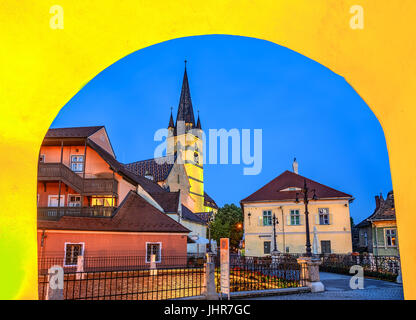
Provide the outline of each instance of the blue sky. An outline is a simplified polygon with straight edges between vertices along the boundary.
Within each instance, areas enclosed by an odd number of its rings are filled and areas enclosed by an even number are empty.
[[[243,176],[243,165],[204,165],[205,190],[216,200],[218,205],[238,202],[286,170],[291,170],[292,161],[295,156],[299,163],[299,174],[355,196],[355,200],[351,207],[351,215],[357,223],[371,214],[374,209],[374,195],[381,193],[385,194],[392,189],[388,156],[383,131],[377,119],[367,105],[344,79],[318,63],[288,49],[269,42],[250,38],[218,35],[182,38],[155,45],[133,53],[118,61],[101,72],[64,106],[51,127],[105,125],[119,161],[126,163],[151,158],[158,143],[152,139],[155,131],[168,125],[171,106],[177,111],[184,68],[184,59],[188,60],[187,69],[195,115],[199,109],[203,129],[263,129],[263,168],[260,174],[255,176]]]

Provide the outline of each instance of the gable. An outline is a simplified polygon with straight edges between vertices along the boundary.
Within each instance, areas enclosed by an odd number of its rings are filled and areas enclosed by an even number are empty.
[[[89,139],[93,141],[102,148],[110,154],[115,158],[115,154],[110,141],[107,133],[105,127],[103,127],[97,131],[90,136],[89,135]]]

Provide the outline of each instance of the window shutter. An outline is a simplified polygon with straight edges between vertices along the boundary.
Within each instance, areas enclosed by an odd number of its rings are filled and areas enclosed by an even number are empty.
[[[258,226],[262,226],[263,224],[263,217],[261,214],[258,218]]]
[[[318,225],[320,224],[319,218],[319,214],[318,212],[315,216],[315,224]]]
[[[330,212],[328,215],[329,219],[329,224],[333,224],[333,216]]]
[[[291,218],[290,220],[291,216],[290,214],[291,213],[287,214],[286,219],[287,217],[287,226],[290,226],[291,224]]]
[[[304,225],[304,220],[305,222],[304,218],[305,220],[305,215],[304,214],[300,214],[300,220],[299,218],[300,225]]]

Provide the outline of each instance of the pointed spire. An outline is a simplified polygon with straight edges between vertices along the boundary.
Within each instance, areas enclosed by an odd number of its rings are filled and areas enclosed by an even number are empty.
[[[199,111],[198,109],[198,116],[196,128],[198,129],[202,129],[200,120]]]
[[[176,125],[177,127],[178,121],[184,121],[186,125],[187,124],[191,124],[193,128],[194,126],[195,128],[195,123],[193,109],[190,92],[187,73],[186,66],[187,61],[185,59],[185,68],[182,86],[179,104],[177,116],[176,121]]]
[[[171,106],[171,113],[169,122],[168,129],[173,128],[174,128],[175,124],[174,126],[174,122],[172,112],[173,108]]]

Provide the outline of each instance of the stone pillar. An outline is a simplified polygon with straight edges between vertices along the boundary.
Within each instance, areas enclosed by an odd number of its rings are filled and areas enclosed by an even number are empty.
[[[277,251],[273,251],[271,252],[272,264],[274,265],[279,264],[280,260],[279,257],[280,259],[280,253]]]
[[[311,292],[322,292],[326,289],[323,284],[320,280],[319,271],[319,266],[321,263],[321,259],[314,257],[304,257],[297,258],[297,262],[301,265],[301,273],[300,278],[302,282],[303,280],[305,285],[311,288]]]
[[[64,298],[63,292],[64,282],[64,271],[62,267],[60,266],[55,266],[57,265],[51,267],[48,271],[48,284],[46,292],[46,300],[63,300]]]
[[[214,254],[212,253],[206,253],[207,261],[204,266],[205,273],[204,274],[204,282],[205,290],[203,293],[205,296],[207,300],[219,300],[218,295],[216,291],[215,276],[215,264],[213,260]]]
[[[155,254],[151,254],[150,271],[150,275],[154,276],[157,275],[156,260],[156,256]]]

